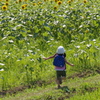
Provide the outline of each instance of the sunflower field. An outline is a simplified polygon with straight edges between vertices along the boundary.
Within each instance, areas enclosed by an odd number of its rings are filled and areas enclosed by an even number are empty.
[[[68,67],[68,72],[75,71],[81,72],[85,70],[96,70],[98,67],[100,70],[100,1],[98,0],[43,0],[0,0],[0,91],[4,90],[8,90],[12,88],[17,86],[30,84],[34,85],[36,81],[40,80],[45,81],[49,79],[55,75],[54,68],[52,64],[52,59],[47,61],[43,61],[42,57],[46,56],[47,57],[54,54],[56,50],[56,49],[59,45],[63,45],[65,47],[68,61],[72,62],[75,66],[76,67]]]

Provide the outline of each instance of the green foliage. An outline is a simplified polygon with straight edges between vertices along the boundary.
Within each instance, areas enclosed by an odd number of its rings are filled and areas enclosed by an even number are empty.
[[[0,1],[0,7],[3,9],[0,9],[0,29],[1,27],[0,34],[0,91],[9,89],[20,85],[33,84],[37,81],[40,80],[45,79],[44,77],[54,77],[53,67],[52,64],[52,60],[46,61],[43,60],[42,57],[45,56],[53,55],[55,53],[56,49],[59,45],[63,45],[65,47],[68,61],[69,61],[75,64],[75,67],[70,68],[69,73],[71,70],[78,71],[83,71],[89,69],[94,69],[100,66],[100,61],[99,63],[100,57],[99,58],[100,52],[100,42],[99,44],[100,36],[99,30],[100,25],[99,18],[100,20],[99,13],[99,1],[97,2],[93,1],[95,0],[87,1],[89,2],[85,3],[82,1],[76,1],[78,0],[73,1],[69,4],[66,0],[62,1],[62,3],[60,6],[56,3],[58,2],[51,1],[47,1],[45,2],[41,0],[42,3],[39,3],[39,1],[29,1],[18,2],[10,0],[9,2],[8,9],[6,10],[2,8],[3,6],[6,2],[4,1]],[[35,6],[33,4],[34,2],[38,5]],[[58,7],[55,11],[54,6]],[[22,8],[23,4],[25,8],[25,9]],[[26,3],[27,5],[26,7],[25,5]]]
[[[29,89],[27,89],[24,91],[12,96],[11,94],[11,96],[9,95],[2,99],[3,100],[17,100],[15,99],[23,100],[21,99],[33,100],[31,99],[38,100],[42,99],[45,100],[50,100],[48,99],[57,100],[61,99],[64,100],[88,100],[86,99],[91,100],[99,100],[100,92],[100,76],[99,74],[97,75],[92,76],[88,77],[80,78],[77,77],[73,79],[67,79],[65,83],[64,81],[61,87],[61,89],[57,89],[57,86],[53,83],[51,83],[51,84],[40,87],[33,88]],[[66,90],[67,88],[67,92]]]
[[[100,89],[95,90],[94,92],[90,91],[92,92],[85,92],[85,94],[77,95],[73,96],[75,97],[70,98],[70,100],[88,100],[86,99],[91,100],[99,100]],[[85,86],[85,88],[86,88],[86,87]],[[67,100],[67,99],[66,98],[66,100]]]

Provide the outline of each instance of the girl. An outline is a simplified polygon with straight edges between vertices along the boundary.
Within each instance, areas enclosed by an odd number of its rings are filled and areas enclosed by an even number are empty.
[[[63,46],[59,46],[57,49],[56,55],[55,53],[54,55],[47,58],[42,58],[46,60],[53,58],[54,58],[58,55],[65,57],[64,58],[65,63],[67,63],[62,67],[55,66],[56,74],[57,78],[56,81],[58,85],[58,88],[60,88],[60,84],[62,84],[62,79],[66,79],[66,64],[70,65],[70,66],[74,66],[74,65],[70,63],[65,59],[66,55],[65,51]]]

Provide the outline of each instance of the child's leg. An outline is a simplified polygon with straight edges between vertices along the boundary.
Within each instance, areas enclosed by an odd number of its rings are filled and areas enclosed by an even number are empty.
[[[58,83],[58,88],[60,88],[60,84],[62,84],[62,82],[61,73],[60,75],[61,71],[56,71],[57,78],[56,81],[57,85]]]
[[[65,81],[66,79],[66,77],[62,77],[62,80]]]
[[[62,80],[64,80],[65,82],[66,78],[66,71],[62,71]]]
[[[59,78],[57,78],[56,83],[58,84],[58,88],[60,88],[60,84],[62,84],[62,80],[59,76]]]
[[[62,80],[66,80],[66,77],[62,77]]]

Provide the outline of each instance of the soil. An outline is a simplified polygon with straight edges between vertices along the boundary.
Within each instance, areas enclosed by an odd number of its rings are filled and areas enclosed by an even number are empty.
[[[87,77],[91,76],[91,75],[96,73],[100,74],[100,69],[98,70],[93,71],[95,72],[91,71],[87,71],[74,74],[68,77],[68,79],[72,78],[73,79],[76,77],[82,78],[83,77]]]

